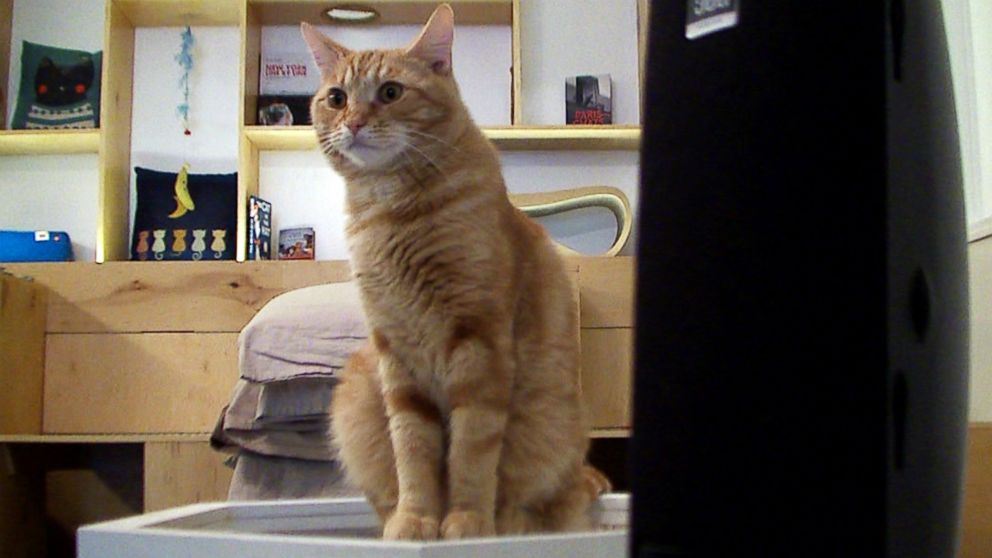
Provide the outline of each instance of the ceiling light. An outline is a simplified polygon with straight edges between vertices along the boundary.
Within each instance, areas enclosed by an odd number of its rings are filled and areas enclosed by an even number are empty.
[[[376,20],[379,16],[378,12],[372,8],[359,6],[336,6],[325,11],[325,15],[332,21],[339,23],[367,23]]]

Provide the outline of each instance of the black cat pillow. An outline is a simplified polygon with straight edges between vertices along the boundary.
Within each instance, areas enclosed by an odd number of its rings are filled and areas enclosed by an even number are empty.
[[[11,122],[11,129],[90,128],[99,128],[101,52],[93,53],[47,46],[24,41],[21,58],[21,77],[16,109]]]

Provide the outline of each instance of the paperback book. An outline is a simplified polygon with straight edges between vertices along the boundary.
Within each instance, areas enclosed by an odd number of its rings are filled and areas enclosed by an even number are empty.
[[[271,203],[252,194],[249,198],[249,216],[248,231],[249,239],[247,260],[271,260]]]
[[[587,75],[566,77],[565,94],[566,124],[601,125],[612,125],[611,76],[608,73],[601,75]]]

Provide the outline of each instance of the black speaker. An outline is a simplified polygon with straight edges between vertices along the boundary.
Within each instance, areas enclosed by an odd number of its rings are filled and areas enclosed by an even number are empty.
[[[968,342],[965,227],[961,170],[949,59],[939,0],[871,1],[653,0],[645,86],[637,271],[634,424],[631,446],[632,558],[718,556],[953,557],[957,550],[967,416]]]

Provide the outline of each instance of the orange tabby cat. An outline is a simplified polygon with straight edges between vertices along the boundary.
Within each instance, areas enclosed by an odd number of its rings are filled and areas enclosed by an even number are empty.
[[[312,118],[321,149],[346,182],[348,243],[373,343],[352,358],[333,397],[333,431],[348,478],[365,492],[384,521],[385,539],[461,538],[495,534],[584,528],[590,500],[609,485],[604,476],[583,464],[589,442],[577,383],[579,360],[576,310],[568,277],[546,232],[509,203],[496,151],[471,120],[452,75],[453,12],[448,5],[439,6],[415,42],[406,50],[349,51],[304,23],[301,30],[323,75],[323,84],[311,102]]]

